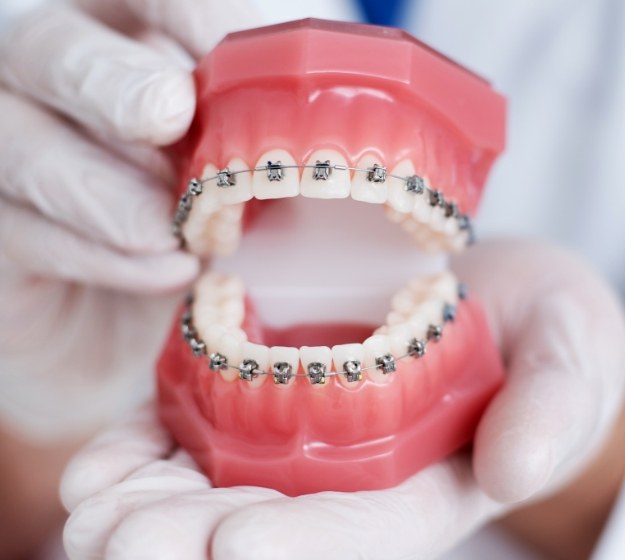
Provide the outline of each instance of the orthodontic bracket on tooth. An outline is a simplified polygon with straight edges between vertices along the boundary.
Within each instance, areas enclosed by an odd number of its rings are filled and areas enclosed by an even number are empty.
[[[195,358],[206,357],[209,370],[216,372],[229,369],[237,371],[241,380],[250,382],[262,375],[272,376],[275,384],[286,385],[293,377],[306,377],[312,385],[324,385],[330,377],[343,376],[347,382],[351,383],[363,381],[363,372],[377,370],[386,375],[397,371],[397,362],[411,358],[416,359],[425,356],[428,343],[441,341],[445,323],[453,322],[457,314],[457,306],[449,303],[443,303],[441,314],[441,324],[430,324],[424,339],[413,338],[407,342],[405,353],[396,357],[387,352],[375,358],[375,365],[365,367],[359,360],[349,360],[344,362],[342,370],[337,372],[327,371],[327,365],[321,362],[311,362],[305,365],[305,373],[297,373],[297,365],[286,362],[275,362],[268,371],[261,369],[257,361],[250,358],[243,359],[239,365],[230,364],[226,356],[218,352],[208,353],[206,343],[200,338],[193,322],[191,307],[193,303],[193,298],[190,294],[186,300],[187,309],[182,314],[180,323],[182,337],[190,347]],[[459,298],[463,300],[467,297],[466,285],[459,283],[457,289]]]
[[[314,165],[284,165],[279,161],[274,162],[268,161],[266,165],[256,167],[252,169],[232,170],[227,167],[219,171],[213,176],[200,179],[193,178],[189,181],[186,192],[180,197],[172,225],[172,232],[184,248],[185,241],[182,229],[190,214],[193,204],[193,199],[201,195],[206,184],[215,181],[218,188],[230,188],[236,186],[236,176],[241,173],[266,172],[268,181],[273,182],[281,182],[285,177],[287,170],[311,170],[313,180],[318,181],[328,181],[333,170],[360,173],[364,173],[368,182],[380,184],[386,182],[389,177],[404,181],[404,190],[415,195],[427,195],[430,206],[443,208],[445,218],[457,220],[459,229],[467,232],[467,245],[474,243],[475,237],[471,220],[468,215],[460,214],[457,203],[445,200],[443,193],[439,190],[432,189],[427,186],[424,177],[414,175],[406,177],[389,173],[385,167],[378,164],[365,168],[333,164],[329,160],[321,161],[317,160]]]

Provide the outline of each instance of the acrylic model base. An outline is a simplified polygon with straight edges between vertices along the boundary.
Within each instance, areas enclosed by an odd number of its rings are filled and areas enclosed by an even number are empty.
[[[201,63],[195,73],[199,107],[189,135],[174,149],[180,164],[180,200],[174,217],[174,232],[188,250],[207,259],[207,268],[180,312],[157,367],[160,417],[178,442],[188,450],[216,486],[260,485],[292,495],[328,490],[349,491],[388,488],[470,442],[483,411],[503,381],[503,368],[480,305],[446,267],[446,252],[461,250],[474,239],[470,220],[479,203],[486,175],[504,143],[505,102],[486,82],[398,30],[315,20],[306,20],[228,35]]]

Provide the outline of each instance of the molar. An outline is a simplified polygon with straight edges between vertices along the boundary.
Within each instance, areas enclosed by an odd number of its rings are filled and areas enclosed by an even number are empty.
[[[374,203],[385,203],[388,197],[388,177],[382,163],[377,158],[372,155],[365,155],[358,163],[356,167],[360,169],[374,169],[374,166],[378,166],[378,169],[384,169],[383,171],[371,172],[372,176],[366,171],[354,171],[351,186],[351,195],[352,199],[363,202]]]
[[[252,188],[255,198],[260,199],[269,199],[293,197],[298,195],[300,191],[299,170],[294,168],[280,168],[273,173],[264,169],[253,171]],[[268,166],[269,162],[274,165],[289,166],[297,165],[294,159],[286,150],[280,149],[275,149],[267,152],[261,156],[256,164],[256,168]]]
[[[301,195],[305,197],[327,199],[346,198],[349,196],[351,187],[350,182],[350,173],[347,169],[343,170],[332,169],[332,166],[338,165],[348,167],[347,161],[338,151],[329,149],[322,149],[314,152],[305,164],[307,166],[314,166],[319,162],[322,164],[329,163],[329,168],[322,168],[312,169],[307,167],[302,171],[301,186]]]
[[[332,360],[332,353],[330,348],[326,346],[320,346],[312,347],[304,346],[300,348],[300,357],[304,372],[308,375],[310,382],[314,385],[320,385],[327,384],[328,378],[324,376],[331,372]],[[316,368],[319,363],[323,367]],[[325,366],[325,372],[323,369]]]

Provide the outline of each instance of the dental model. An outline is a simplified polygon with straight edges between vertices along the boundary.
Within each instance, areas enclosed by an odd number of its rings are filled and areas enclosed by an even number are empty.
[[[161,419],[217,486],[254,485],[271,487],[291,495],[327,490],[348,491],[390,487],[470,442],[481,414],[503,379],[502,366],[481,308],[446,268],[446,252],[460,250],[474,239],[470,217],[476,210],[488,170],[504,144],[505,101],[487,83],[399,30],[317,20],[305,20],[228,35],[197,67],[198,110],[188,137],[176,148],[182,156],[180,201],[174,219],[174,233],[192,253],[211,259],[211,270],[202,276],[182,309],[157,367]]]

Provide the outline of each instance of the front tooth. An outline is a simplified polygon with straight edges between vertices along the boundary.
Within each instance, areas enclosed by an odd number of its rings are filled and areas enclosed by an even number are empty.
[[[410,213],[414,204],[414,197],[419,195],[406,189],[406,180],[394,177],[390,177],[388,187],[388,204],[395,210],[403,214]],[[391,174],[402,177],[411,177],[415,175],[414,166],[410,160],[405,159],[398,163],[393,169]]]
[[[327,374],[331,373],[332,357],[332,353],[330,348],[325,346],[319,346],[313,347],[303,346],[300,350],[300,357],[304,372],[309,377],[309,383],[322,385],[327,384],[328,380]]]
[[[358,372],[364,365],[364,353],[362,344],[346,344],[342,345],[336,345],[332,347],[332,358],[335,371],[339,372],[339,380],[344,386],[352,388],[358,385],[356,382],[361,380],[363,376],[363,372]],[[346,372],[348,369],[352,374],[350,376],[340,372]],[[349,378],[353,379],[350,382]]]
[[[388,175],[383,179],[376,174],[387,175],[382,163],[372,155],[365,155],[358,163],[356,167],[363,170],[354,172],[351,185],[351,196],[354,200],[371,203],[385,203],[388,197]],[[377,172],[371,171],[371,173],[366,170],[370,169],[373,170],[375,165],[379,168]],[[370,174],[377,178],[373,179],[368,178]]]
[[[269,356],[269,348],[263,345],[248,342],[243,343],[243,359],[250,359],[255,361],[258,365],[258,369],[262,371],[268,371],[270,359]],[[254,378],[247,382],[252,387],[259,387],[264,383],[267,376],[266,374],[259,374]]]
[[[252,173],[248,171],[249,165],[240,158],[236,157],[230,160],[226,168],[219,171],[227,171],[231,173],[230,177],[223,176],[221,181],[216,180],[212,181],[218,197],[222,204],[228,205],[245,202],[249,200],[253,197],[252,188]],[[245,171],[241,173],[233,173],[232,172]],[[235,182],[229,186],[230,182]],[[204,177],[209,176],[205,173]],[[215,172],[213,176],[218,175]]]
[[[298,373],[300,357],[299,348],[279,346],[270,347],[269,354],[269,361],[272,372],[285,371],[282,364],[288,364],[290,367],[289,375],[294,375]],[[281,385],[287,385],[291,383],[292,377],[284,378],[282,379],[274,375],[274,383]]]
[[[367,376],[373,381],[377,383],[388,383],[392,374],[386,374],[379,368],[378,359],[391,353],[389,337],[384,335],[374,335],[363,341],[363,353],[364,365],[367,369]]]
[[[256,168],[262,167],[264,169],[253,171],[252,188],[255,199],[271,199],[293,197],[299,195],[299,170],[295,168],[284,168],[284,166],[296,166],[294,158],[286,151],[281,149],[277,149],[266,152],[261,156],[256,164]],[[269,164],[283,166],[272,171],[264,170]]]
[[[306,163],[306,168],[302,171],[301,186],[301,195],[305,197],[325,199],[330,199],[347,198],[350,193],[350,174],[349,170],[333,169],[333,166],[337,166],[348,167],[346,159],[336,150],[325,149],[314,152],[310,157]],[[314,168],[318,163],[322,164],[318,167]]]
[[[229,366],[238,366],[241,362],[243,358],[243,350],[244,342],[238,334],[228,331],[222,335],[217,344],[215,351],[227,357]],[[239,372],[233,367],[230,367],[220,370],[220,375],[227,381],[233,381],[239,378]]]

